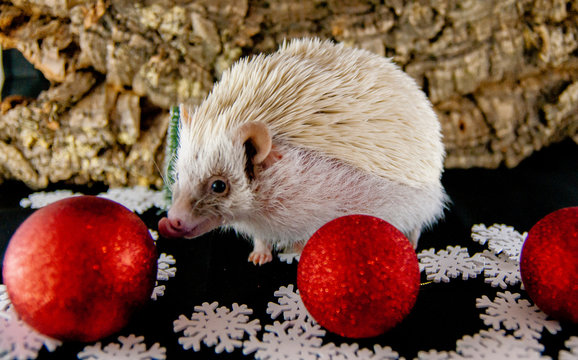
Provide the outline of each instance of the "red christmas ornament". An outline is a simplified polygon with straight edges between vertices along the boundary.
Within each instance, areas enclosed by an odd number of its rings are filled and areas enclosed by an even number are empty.
[[[558,210],[548,215],[536,223],[530,230],[521,252],[520,269],[524,286],[529,296],[540,309],[554,318],[578,323],[578,207],[571,207]]]
[[[297,283],[304,305],[315,320],[329,331],[349,338],[365,338],[379,335],[394,327],[406,317],[414,306],[420,286],[420,272],[416,254],[408,239],[397,229],[381,219],[364,215],[350,215],[331,221],[318,230],[305,245],[299,261]]]
[[[22,223],[11,239],[4,258],[3,277],[10,298],[16,311],[24,321],[43,334],[61,340],[94,341],[117,332],[127,324],[131,315],[150,298],[155,282],[157,267],[157,257],[156,248],[147,227],[138,216],[118,203],[106,199],[90,196],[81,196],[61,200],[38,210]]]

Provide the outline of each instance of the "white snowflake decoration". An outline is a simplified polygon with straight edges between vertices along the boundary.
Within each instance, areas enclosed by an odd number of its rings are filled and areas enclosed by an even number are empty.
[[[163,192],[154,190],[141,186],[136,186],[129,188],[112,188],[105,192],[98,194],[97,196],[115,201],[123,205],[132,211],[141,214],[154,207],[164,210],[168,209],[169,204]],[[36,209],[43,207],[52,203],[66,198],[83,195],[80,193],[74,193],[68,190],[58,190],[51,192],[38,192],[30,194],[28,198],[24,198],[20,202],[21,207]]]
[[[483,269],[484,277],[484,281],[494,287],[498,287],[505,289],[509,286],[515,285],[521,282],[521,277],[519,263],[512,260],[504,253],[497,255],[487,249],[484,252],[475,254],[472,258],[472,260],[478,263],[479,267]]]
[[[391,347],[387,346],[383,347],[376,344],[373,348],[373,354],[367,352],[362,350],[357,354],[359,359],[380,360],[393,360],[397,359],[404,360],[404,358],[400,358],[398,353],[394,351]],[[333,360],[337,360],[335,357]]]
[[[565,346],[571,351],[562,350],[559,354],[559,360],[574,360],[578,359],[578,336],[572,336],[565,342]]]
[[[40,350],[44,347],[51,352],[61,345],[61,342],[43,335],[37,332],[22,321],[13,308],[7,296],[5,285],[0,285],[0,299],[1,303],[0,314],[0,358],[5,359],[14,359],[19,360],[36,359]]]
[[[337,347],[332,344],[323,346],[323,355],[329,355],[330,360],[393,360],[400,359],[398,352],[393,351],[391,347],[383,347],[375,344],[372,351],[366,348],[360,349],[357,343],[350,344],[344,343]]]
[[[177,268],[171,265],[176,265],[176,261],[172,255],[167,255],[166,253],[162,253],[159,257],[157,265],[157,280],[151,297],[154,301],[158,299],[158,297],[163,296],[166,289],[166,285],[159,285],[159,281],[167,281],[171,278],[175,276]]]
[[[278,303],[269,302],[266,313],[270,315],[272,319],[277,319],[282,313],[284,321],[293,321],[299,325],[306,326],[307,323],[315,324],[315,322],[305,307],[299,294],[298,290],[294,291],[294,285],[290,283],[287,287],[281,286],[279,290],[275,291],[274,296],[278,298]]]
[[[452,354],[457,357],[457,353],[452,353],[445,351],[444,351],[431,350],[427,352],[425,351],[419,351],[417,355],[417,359],[420,360],[449,360],[451,355]]]
[[[461,339],[457,341],[457,354],[449,352],[449,359],[458,359],[462,358],[471,359],[516,359],[520,358],[527,359],[550,359],[547,357],[542,357],[541,353],[545,347],[534,340],[528,340],[518,339],[510,335],[506,335],[504,330],[497,330],[492,329],[488,330],[483,330],[473,336],[465,336]]]
[[[399,359],[399,354],[388,347],[383,347],[379,345],[374,346],[373,351],[366,348],[360,349],[357,343],[343,343],[338,347],[332,343],[322,345],[326,332],[319,325],[314,325],[307,329],[303,328],[297,323],[290,321],[281,322],[276,321],[271,325],[266,325],[262,341],[254,336],[244,343],[243,353],[247,355],[255,353],[254,358],[260,360],[307,360],[311,359],[344,360],[388,360]]]
[[[447,360],[484,359],[494,360],[495,359],[526,359],[545,360],[551,358],[540,356],[545,347],[534,340],[524,340],[518,339],[510,335],[506,335],[504,330],[483,330],[479,333],[472,336],[466,335],[456,343],[456,351],[443,351],[431,350],[427,352],[422,351],[418,352],[418,360]]]
[[[158,260],[158,269],[157,280],[162,281],[166,281],[175,276],[176,274],[176,267],[171,266],[176,264],[176,261],[172,255],[167,255],[166,253],[162,253]]]
[[[178,319],[174,321],[174,332],[184,331],[184,336],[179,338],[178,342],[182,345],[185,350],[192,348],[195,351],[199,351],[201,342],[208,346],[215,346],[215,352],[220,353],[224,350],[228,352],[232,352],[236,348],[242,347],[243,343],[240,339],[244,337],[245,333],[251,336],[255,336],[257,332],[261,330],[258,318],[250,321],[248,316],[254,312],[245,305],[239,305],[234,303],[231,310],[226,307],[219,307],[217,302],[210,303],[205,302],[200,306],[194,306],[195,311],[190,319],[181,314]]]
[[[300,253],[278,253],[278,257],[281,262],[284,262],[288,264],[292,264],[294,262],[299,262],[300,258]]]
[[[0,284],[0,317],[4,317],[4,318],[8,319],[12,316],[6,313],[8,312],[10,307],[11,307],[11,302],[8,296],[8,294],[6,290],[6,286],[2,284]]]
[[[119,336],[118,340],[120,344],[116,343],[110,343],[103,348],[100,342],[96,343],[95,345],[87,346],[78,354],[78,359],[83,360],[119,360],[123,359],[140,360],[162,360],[166,359],[166,349],[157,343],[156,343],[149,349],[147,349],[143,336],[138,337],[132,334],[127,337]]]
[[[38,192],[30,194],[29,197],[21,199],[20,204],[21,207],[26,208],[38,209],[55,202],[64,199],[76,196],[80,196],[84,194],[78,193],[74,193],[69,190],[58,190],[51,192]]]
[[[136,213],[141,214],[154,207],[161,209],[168,209],[169,204],[163,192],[154,190],[141,186],[136,186],[129,188],[114,188],[110,189],[106,192],[99,194],[98,196],[118,202]]]
[[[472,239],[477,242],[483,245],[488,244],[488,248],[497,254],[505,253],[512,260],[518,262],[523,244],[527,236],[527,233],[520,234],[513,227],[500,224],[495,224],[487,228],[482,224],[472,226]]]
[[[432,280],[435,282],[449,282],[450,278],[455,278],[461,275],[464,280],[475,277],[482,272],[482,268],[469,255],[467,249],[459,246],[449,246],[444,250],[440,250],[436,253],[434,249],[424,250],[417,255],[420,262],[420,270],[426,272],[428,280]]]
[[[503,293],[499,292],[496,299],[492,301],[485,295],[476,300],[476,307],[487,309],[485,314],[481,314],[480,317],[487,326],[492,326],[496,331],[502,326],[508,330],[513,330],[514,337],[525,339],[540,339],[542,330],[547,329],[551,334],[555,334],[562,329],[559,322],[554,320],[548,320],[546,315],[536,306],[524,299],[520,299],[520,294],[514,293],[507,291]]]
[[[262,340],[253,335],[250,339],[244,342],[243,349],[243,354],[247,355],[255,352],[255,359],[263,360],[300,359],[304,360],[311,359],[318,359],[322,342],[322,338],[326,333],[317,325],[306,330],[301,326],[290,321],[283,322],[275,321],[273,325],[266,325]]]
[[[149,228],[149,232],[151,236],[151,237],[156,244],[157,239],[158,241],[159,236],[158,232],[156,230],[150,229]]]
[[[165,285],[158,285],[158,282],[156,282],[154,287],[153,292],[151,295],[151,299],[155,301],[159,299],[158,298],[165,295],[166,287]]]
[[[345,360],[383,360],[398,359],[400,355],[388,347],[383,347],[375,345],[373,351],[366,348],[360,349],[357,343],[343,343],[338,347],[332,343],[322,345],[326,331],[318,325],[305,308],[298,291],[291,284],[286,287],[283,286],[273,294],[277,299],[276,303],[272,302],[268,303],[267,312],[273,320],[283,316],[284,322],[275,321],[273,325],[266,325],[262,339],[254,336],[244,343],[243,354],[255,353],[255,359],[314,359]]]

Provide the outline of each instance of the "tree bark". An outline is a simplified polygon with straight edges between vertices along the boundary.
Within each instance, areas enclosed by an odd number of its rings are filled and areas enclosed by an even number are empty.
[[[306,1],[302,0],[201,0],[192,2],[163,0],[134,1],[74,0],[0,0],[0,44],[5,48],[16,48],[51,81],[51,88],[25,105],[3,104],[0,120],[0,180],[17,179],[37,189],[59,181],[83,184],[101,181],[113,186],[138,184],[160,186],[169,107],[179,103],[199,104],[222,72],[241,56],[274,51],[284,39],[305,36],[328,38],[391,57],[423,87],[434,105],[443,127],[447,167],[480,167],[514,166],[534,151],[568,137],[578,140],[578,2],[562,0],[427,0],[412,2],[393,0]]]

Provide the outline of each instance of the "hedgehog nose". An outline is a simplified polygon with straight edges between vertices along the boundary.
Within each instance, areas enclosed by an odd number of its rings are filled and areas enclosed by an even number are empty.
[[[172,219],[169,218],[168,221],[169,219],[170,224],[173,228],[178,230],[182,229],[182,224],[183,224],[182,220],[178,218]]]
[[[184,236],[185,232],[183,226],[183,221],[178,218],[170,218],[164,217],[159,221],[158,228],[159,231],[162,236],[168,238],[180,238]]]

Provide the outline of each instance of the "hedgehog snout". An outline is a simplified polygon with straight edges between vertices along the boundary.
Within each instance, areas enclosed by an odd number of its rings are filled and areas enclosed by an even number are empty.
[[[221,215],[214,213],[200,213],[192,208],[191,202],[187,197],[177,196],[168,212],[167,217],[161,219],[158,224],[158,230],[163,237],[170,238],[186,238],[191,239],[202,235],[222,225],[223,220]]]
[[[181,219],[171,219],[164,217],[159,221],[158,228],[160,233],[163,237],[170,238],[179,238],[184,237],[185,232],[183,228],[183,223]]]
[[[188,214],[190,210],[181,197],[177,197],[173,204],[168,212],[167,217],[163,218],[159,221],[159,231],[162,236],[169,238],[181,238],[186,236],[193,226],[189,226]]]
[[[185,218],[177,216],[172,216],[169,211],[169,216],[161,219],[158,224],[158,228],[161,235],[168,238],[185,238],[190,239],[198,237],[222,225],[224,220],[219,216],[204,216],[194,217],[190,216]]]

